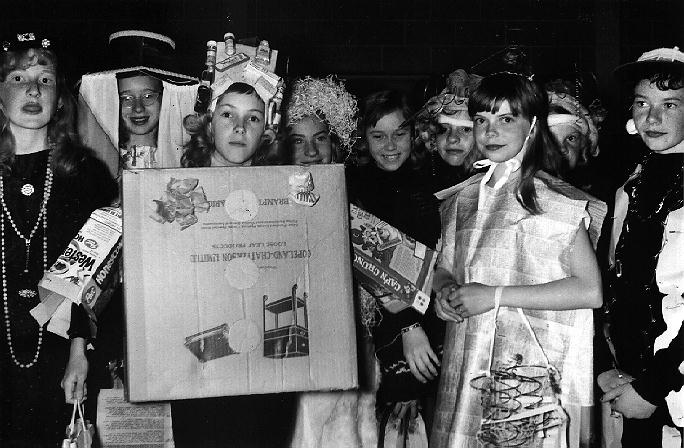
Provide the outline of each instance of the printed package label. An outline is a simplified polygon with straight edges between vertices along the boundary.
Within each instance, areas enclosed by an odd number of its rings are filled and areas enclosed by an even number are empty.
[[[352,204],[350,208],[351,224],[351,240],[353,247],[353,260],[354,278],[390,312],[395,313],[411,307],[422,313],[426,312],[430,299],[429,295],[431,274],[436,260],[436,254],[434,250],[409,237],[397,229],[368,212]]]
[[[288,166],[266,167],[126,170],[123,175],[124,243],[124,293],[126,321],[128,395],[131,401],[151,401],[294,391],[349,389],[358,386],[346,192],[343,165],[303,167]]]

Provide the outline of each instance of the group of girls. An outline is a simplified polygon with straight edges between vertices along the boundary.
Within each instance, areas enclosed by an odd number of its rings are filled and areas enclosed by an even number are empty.
[[[553,176],[597,153],[597,130],[576,101],[549,114],[549,97],[543,89],[523,73],[499,72],[482,78],[459,70],[449,76],[446,89],[414,113],[401,91],[376,92],[362,100],[358,118],[355,98],[335,78],[303,78],[292,83],[283,108],[284,121],[277,135],[266,103],[253,84],[236,81],[213,95],[207,112],[188,116],[183,123],[190,136],[180,160],[182,167],[239,166],[274,164],[348,163],[349,200],[426,245],[441,250],[433,281],[434,299],[425,316],[409,309],[392,315],[359,288],[361,334],[372,336],[371,365],[378,361],[380,374],[372,429],[358,422],[344,446],[382,444],[391,419],[397,419],[401,439],[414,429],[419,414],[432,446],[577,446],[588,443],[586,433],[593,398],[592,309],[602,305],[601,280],[594,250],[605,211],[600,202]],[[51,43],[26,36],[15,39],[0,54],[0,186],[4,336],[0,341],[0,438],[5,446],[52,446],[61,439],[70,408],[63,403],[86,398],[88,320],[82,308],[70,305],[69,341],[38,325],[29,312],[39,302],[37,283],[93,210],[116,201],[117,187],[101,163],[79,144],[74,131],[74,107]],[[292,396],[216,400],[175,406],[176,425],[188,430],[177,434],[178,446],[217,446],[229,442],[241,446],[278,446],[294,434],[293,445],[314,447],[323,435],[302,429],[308,402],[345,404],[345,411],[359,420],[369,402],[362,399],[363,392],[330,395],[302,394],[296,407]],[[159,82],[148,74],[119,80],[120,119],[129,134],[120,142],[124,149],[147,147],[149,152],[125,151],[130,157],[146,157],[152,165],[160,104]],[[246,415],[240,410],[256,402],[260,415]]]

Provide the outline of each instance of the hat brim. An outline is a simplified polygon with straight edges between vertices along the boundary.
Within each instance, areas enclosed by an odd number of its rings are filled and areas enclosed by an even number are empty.
[[[175,85],[193,85],[199,83],[199,79],[178,73],[166,71],[159,69],[141,66],[136,67],[122,68],[108,71],[100,73],[115,73],[118,78],[123,78],[135,76],[137,75],[150,76]]]
[[[684,63],[679,61],[657,60],[646,60],[627,63],[619,66],[615,69],[613,73],[616,78],[622,81],[634,81],[650,77],[652,74],[660,72],[674,72],[678,71],[684,74]]]

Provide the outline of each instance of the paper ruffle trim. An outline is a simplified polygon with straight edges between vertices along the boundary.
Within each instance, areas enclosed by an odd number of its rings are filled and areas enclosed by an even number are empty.
[[[356,98],[346,90],[343,82],[331,75],[323,79],[308,77],[294,81],[290,98],[286,107],[287,127],[308,116],[315,116],[328,125],[331,132],[338,137],[342,146],[350,149],[355,140],[353,136],[357,126],[358,107]]]

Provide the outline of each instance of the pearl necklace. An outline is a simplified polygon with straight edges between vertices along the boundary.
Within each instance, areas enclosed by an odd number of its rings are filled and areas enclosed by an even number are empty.
[[[5,223],[5,216],[19,238],[23,240],[26,248],[26,256],[24,273],[28,272],[29,255],[31,240],[41,222],[43,230],[43,271],[47,271],[47,204],[50,196],[53,178],[53,173],[51,169],[51,161],[52,157],[51,146],[49,149],[45,179],[43,200],[41,204],[39,213],[35,224],[27,237],[21,233],[13,220],[4,200],[4,179],[0,179],[0,204],[2,207],[3,216],[0,220],[0,251],[2,278],[3,304],[4,316],[8,346],[11,357],[15,365],[21,368],[27,369],[35,365],[39,357],[43,336],[43,327],[39,326],[38,337],[36,352],[31,362],[25,363],[18,362],[12,343],[10,317],[8,301],[8,286],[6,266]]]

